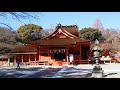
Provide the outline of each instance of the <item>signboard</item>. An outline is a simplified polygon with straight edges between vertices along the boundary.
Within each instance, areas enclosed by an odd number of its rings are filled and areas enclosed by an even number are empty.
[[[73,59],[73,54],[70,54],[69,57],[70,62],[72,62],[74,58]]]

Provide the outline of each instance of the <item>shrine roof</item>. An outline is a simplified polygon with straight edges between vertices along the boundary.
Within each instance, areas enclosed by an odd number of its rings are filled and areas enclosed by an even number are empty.
[[[37,52],[15,52],[13,53],[7,53],[11,55],[18,54],[37,54]]]
[[[73,25],[67,26],[68,25],[64,26],[61,25],[61,27],[70,33],[78,37],[78,29],[79,29],[77,25]],[[57,27],[58,29],[58,26]]]
[[[34,41],[27,44],[31,44],[42,45],[68,45],[75,44],[81,42],[81,43],[84,42],[90,42],[88,41],[83,40],[85,39],[77,38],[72,39],[70,38],[63,38],[61,39],[56,38],[52,39],[45,39]]]
[[[88,42],[88,41],[82,38],[79,38],[78,35],[79,34],[78,31],[78,26],[76,25],[66,26],[62,26],[61,24],[57,24],[59,25],[57,26],[55,31],[50,35],[46,37],[39,40],[34,41],[30,42],[28,42],[28,44],[41,45],[66,45],[75,44],[81,42]]]
[[[26,53],[24,52],[29,53],[30,51],[31,55],[33,51],[33,53],[37,51],[36,47],[34,47],[30,45],[26,45],[28,44],[25,45],[17,46],[10,52],[15,53],[24,53],[22,52]]]

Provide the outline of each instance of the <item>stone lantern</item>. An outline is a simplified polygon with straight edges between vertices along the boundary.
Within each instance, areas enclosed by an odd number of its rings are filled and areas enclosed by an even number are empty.
[[[101,52],[100,54],[101,50],[99,46],[98,47],[99,42],[96,38],[95,43],[95,48],[94,46],[92,50],[93,52],[93,57],[95,58],[96,62],[96,63],[93,69],[92,73],[92,77],[95,78],[102,78],[103,76],[103,71],[100,65],[99,64],[99,57],[101,56]]]

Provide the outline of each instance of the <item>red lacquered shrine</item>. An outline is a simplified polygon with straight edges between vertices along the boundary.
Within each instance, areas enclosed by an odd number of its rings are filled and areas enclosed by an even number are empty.
[[[25,63],[33,64],[37,65],[46,64],[50,65],[55,66],[69,65],[71,60],[74,64],[78,64],[89,63],[88,58],[88,54],[87,54],[90,50],[90,41],[84,40],[83,38],[79,38],[79,33],[78,27],[77,25],[67,26],[63,26],[60,24],[59,23],[55,30],[52,34],[42,39],[34,41],[27,43],[24,45],[20,47],[20,46],[15,48],[11,54],[13,54],[17,56],[13,59],[15,60],[17,59],[21,60],[22,63],[27,62]]]

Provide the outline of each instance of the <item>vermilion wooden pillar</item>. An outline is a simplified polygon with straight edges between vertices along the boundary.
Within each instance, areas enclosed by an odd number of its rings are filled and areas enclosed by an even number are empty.
[[[48,52],[48,56],[49,58],[48,62],[50,65],[50,58],[51,60],[50,53],[50,49]]]
[[[40,49],[40,45],[39,47],[39,61],[41,60],[41,56]]]
[[[82,54],[81,43],[80,46],[80,60],[82,60]]]
[[[16,54],[14,57],[14,65],[16,65]]]
[[[69,65],[69,50],[68,52],[69,48],[68,46],[66,49],[66,53],[67,65]]]
[[[23,62],[23,53],[22,55],[22,64]]]
[[[29,55],[29,63],[30,61],[30,53]]]
[[[35,55],[35,66],[36,64],[36,53]]]

